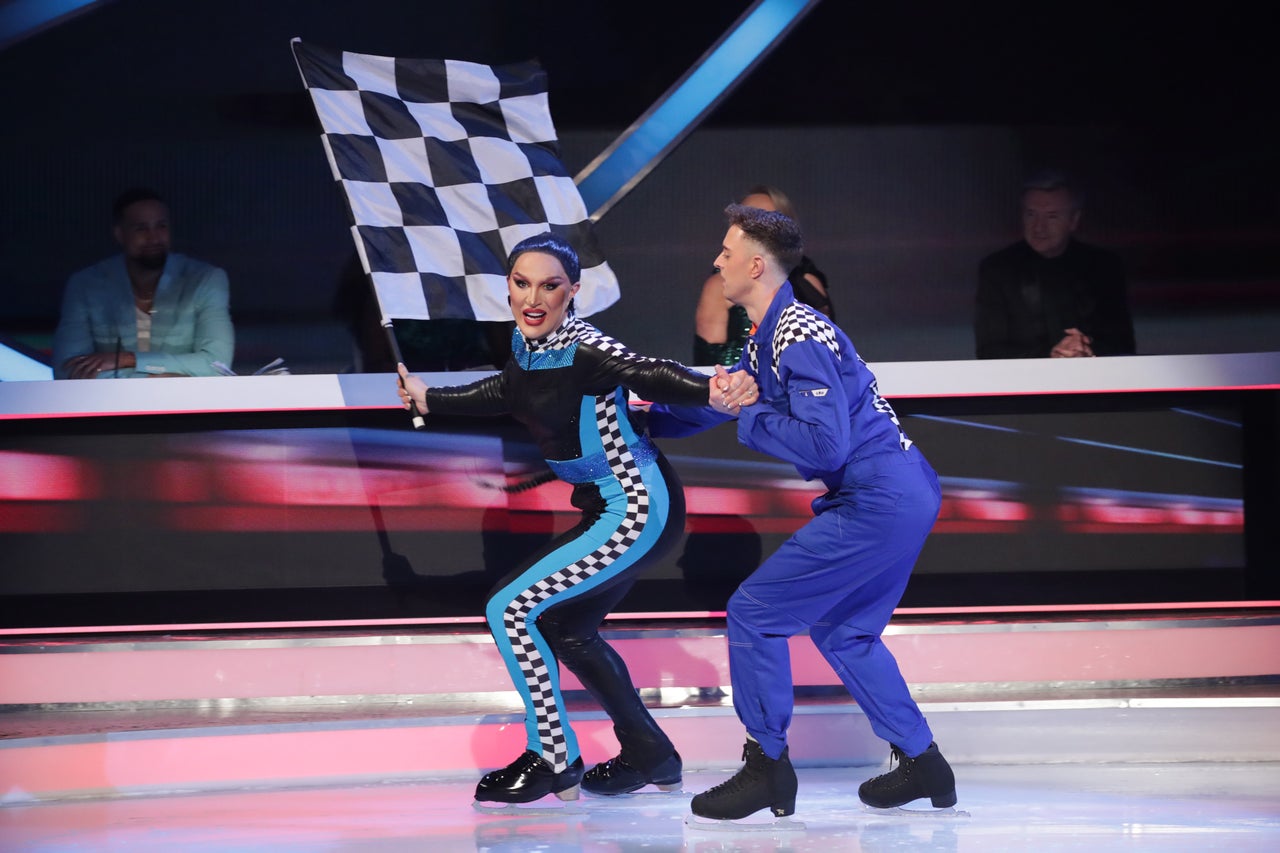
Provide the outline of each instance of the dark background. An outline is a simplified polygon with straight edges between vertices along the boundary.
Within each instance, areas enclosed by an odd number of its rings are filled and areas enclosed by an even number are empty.
[[[1026,172],[1049,164],[1078,174],[1089,193],[1081,237],[1120,252],[1130,273],[1139,351],[1150,354],[1272,350],[1280,334],[1280,147],[1273,106],[1278,61],[1259,7],[1222,2],[1187,15],[1151,5],[876,4],[823,0],[677,151],[600,221],[598,236],[622,286],[622,301],[593,320],[638,350],[688,360],[696,295],[724,232],[719,209],[754,182],[777,183],[795,200],[811,254],[831,278],[838,319],[870,362],[971,358],[970,319],[975,266],[983,255],[1017,239],[1017,190]],[[579,172],[678,78],[748,6],[745,2],[650,3],[366,0],[359,3],[228,0],[112,0],[0,49],[0,198],[0,334],[46,347],[67,275],[115,251],[109,232],[109,201],[127,184],[149,183],[171,199],[176,248],[229,270],[241,371],[282,355],[297,372],[340,372],[353,367],[351,339],[333,307],[342,267],[353,253],[342,203],[321,151],[318,126],[288,48],[292,37],[364,53],[505,62],[537,57],[549,71],[551,108],[570,173]]]

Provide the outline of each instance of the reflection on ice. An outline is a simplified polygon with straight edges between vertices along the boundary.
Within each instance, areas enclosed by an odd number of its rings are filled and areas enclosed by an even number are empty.
[[[686,826],[690,795],[723,781],[728,771],[686,771],[684,793],[613,798],[581,798],[571,810],[499,815],[477,813],[471,806],[474,780],[254,791],[0,807],[0,834],[9,850],[240,851],[437,851],[441,853],[564,851],[599,853],[825,853],[829,851],[1152,850],[1196,851],[1222,847],[1235,853],[1280,849],[1280,765],[1261,763],[991,765],[957,767],[960,803],[951,815],[870,811],[858,804],[855,789],[869,768],[799,768],[800,788],[795,818],[783,827],[764,819],[756,832]]]

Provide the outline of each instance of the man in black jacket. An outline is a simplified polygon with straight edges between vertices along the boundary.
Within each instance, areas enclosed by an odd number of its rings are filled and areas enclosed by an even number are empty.
[[[976,354],[978,358],[1079,357],[1134,354],[1136,349],[1124,270],[1120,258],[1111,252],[1081,243],[1073,238],[1081,217],[1081,196],[1060,173],[1045,172],[1024,183],[1022,202],[1023,240],[984,258],[980,265],[975,324]]]

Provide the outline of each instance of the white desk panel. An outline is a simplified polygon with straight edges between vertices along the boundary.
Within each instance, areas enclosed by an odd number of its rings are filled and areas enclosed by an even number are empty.
[[[1133,356],[1088,359],[1026,359],[872,363],[882,394],[889,398],[928,398],[1251,389],[1280,389],[1280,352],[1230,354]],[[282,411],[397,407],[394,374],[346,374],[102,380],[0,382],[0,419],[237,411]],[[458,385],[483,377],[483,372],[422,374],[430,385]]]

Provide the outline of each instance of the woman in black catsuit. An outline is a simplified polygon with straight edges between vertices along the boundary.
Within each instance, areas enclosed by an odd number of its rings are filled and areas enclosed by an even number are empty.
[[[705,405],[733,414],[740,403],[753,401],[754,383],[721,369],[711,379],[673,362],[638,356],[574,315],[571,302],[579,287],[579,263],[573,248],[550,232],[520,242],[508,258],[508,294],[516,323],[511,356],[500,373],[462,387],[430,388],[400,365],[400,398],[407,409],[411,400],[421,412],[481,415],[509,414],[529,429],[555,476],[573,485],[572,504],[582,512],[582,520],[499,584],[485,606],[487,623],[526,708],[527,750],[510,765],[485,775],[477,785],[476,803],[528,803],[552,793],[565,800],[577,798],[579,785],[596,794],[625,794],[652,783],[667,791],[680,788],[682,769],[680,755],[640,701],[623,660],[597,633],[602,620],[630,589],[639,571],[656,559],[684,530],[683,489],[665,458],[629,417],[628,390],[651,402]],[[557,661],[566,665],[609,714],[621,747],[620,754],[586,772],[560,693]]]

